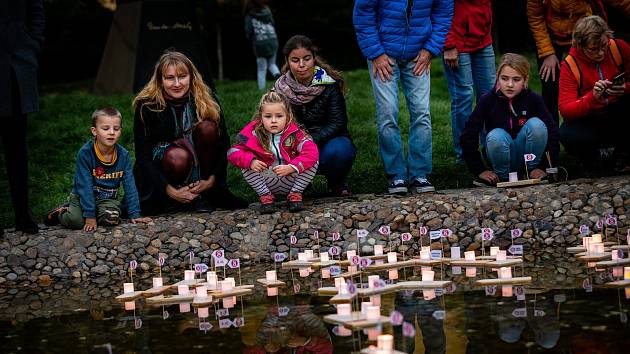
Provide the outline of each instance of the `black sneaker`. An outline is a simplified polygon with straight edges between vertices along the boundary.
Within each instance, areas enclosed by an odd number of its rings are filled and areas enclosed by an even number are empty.
[[[391,194],[405,195],[408,191],[407,182],[404,180],[399,180],[401,179],[397,180],[394,180],[389,184],[388,189],[388,193]]]
[[[215,209],[206,199],[202,197],[199,197],[194,200],[194,205],[193,207],[195,212],[202,213],[210,213],[214,211]]]
[[[416,178],[411,184],[412,190],[416,193],[420,193],[435,192],[435,187],[425,178]]]
[[[47,226],[55,226],[60,224],[60,217],[61,213],[66,211],[67,210],[69,206],[69,202],[64,202],[64,203],[54,208],[47,213],[45,218],[44,223]]]

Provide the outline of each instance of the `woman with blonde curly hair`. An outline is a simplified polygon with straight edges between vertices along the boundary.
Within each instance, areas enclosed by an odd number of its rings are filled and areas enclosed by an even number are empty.
[[[135,153],[136,158],[135,175],[143,214],[154,214],[170,210],[192,210],[211,212],[216,206],[230,209],[243,208],[247,206],[245,202],[230,193],[226,185],[226,152],[229,145],[228,134],[219,104],[213,97],[210,89],[204,82],[198,70],[188,57],[177,51],[167,51],[158,59],[152,76],[149,81],[134,99],[133,104],[135,110],[134,129]]]

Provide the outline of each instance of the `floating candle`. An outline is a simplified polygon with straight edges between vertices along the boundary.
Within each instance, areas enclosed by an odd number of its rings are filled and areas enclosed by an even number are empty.
[[[305,250],[304,253],[306,257],[307,260],[314,258],[314,255],[313,250]]]
[[[380,306],[373,306],[373,305],[367,307],[367,316],[366,316],[368,320],[376,320],[380,319]]]
[[[321,253],[320,256],[320,262],[328,262],[329,260],[329,254],[327,253]]]
[[[208,272],[207,275],[207,288],[211,290],[216,290],[217,288],[217,283],[218,279],[216,273],[217,272]]]
[[[195,288],[196,294],[197,297],[205,298],[208,296],[207,291],[207,287],[205,286],[199,286]]]
[[[184,280],[193,280],[195,277],[195,271],[193,270],[185,270],[184,275]]]
[[[344,303],[342,304],[338,304],[337,307],[337,314],[340,315],[350,315],[351,313],[351,304]]]
[[[377,338],[377,349],[382,350],[393,350],[393,336],[388,334],[384,335],[379,335]]]
[[[126,293],[130,293],[134,292],[134,284],[132,283],[124,283],[123,286],[123,292]]]
[[[513,295],[513,287],[511,286],[502,286],[502,296],[505,297],[512,297]]]
[[[425,289],[424,291],[423,289],[423,296],[424,300],[431,300],[435,298],[436,297],[436,293],[435,290],[429,290]]]
[[[277,275],[275,270],[268,270],[270,271],[266,271],[266,280],[269,282],[275,282],[277,279]]]
[[[129,302],[125,302],[124,304],[125,310],[129,311],[131,310],[135,310],[135,301],[131,301]]]
[[[267,289],[267,296],[277,296],[278,294],[278,288],[274,287],[270,287],[268,288]]]
[[[465,273],[466,277],[476,277],[476,267],[466,267],[466,269]]]
[[[304,261],[308,260],[305,258],[307,258],[305,253],[301,252],[299,253],[298,254],[298,260],[300,261]]]
[[[321,271],[321,276],[323,279],[327,279],[330,278],[330,269],[328,268],[322,268]]]
[[[422,278],[421,277],[422,281],[433,281],[435,272],[430,270],[426,271],[423,270],[421,274]]]
[[[372,306],[372,303],[370,302],[361,302],[361,313],[363,317],[367,317],[367,310],[369,306]]]
[[[308,268],[301,268],[300,270],[299,268],[299,273],[300,277],[307,277],[311,274],[310,273]]]
[[[475,259],[475,252],[473,251],[467,251],[463,254],[465,255],[465,260],[468,261],[474,261]]]
[[[498,274],[500,279],[507,279],[512,278],[512,274],[511,269],[510,267],[500,267],[499,270]]]
[[[495,246],[491,247],[490,248],[490,255],[492,256],[496,256],[498,251],[499,251],[499,247],[493,247]]]
[[[391,269],[389,270],[388,271],[388,279],[393,280],[394,280],[398,279],[399,275],[398,273],[398,269]]]
[[[373,295],[371,296],[370,297],[370,301],[372,305],[376,306],[380,306],[381,304],[381,296],[379,295]]]
[[[504,250],[499,250],[496,255],[496,260],[499,261],[505,261],[507,258],[507,252]]]
[[[208,318],[209,316],[209,309],[206,307],[202,307],[204,308],[198,308],[197,310],[197,314],[199,318]]]
[[[379,275],[371,275],[369,276],[368,277],[368,286],[369,288],[373,288],[376,287],[376,284],[380,279]]]
[[[152,280],[153,287],[159,287],[163,286],[163,279],[160,277],[154,277]]]
[[[601,243],[602,241],[602,235],[600,234],[593,234],[591,238],[591,242],[594,243]]]
[[[431,259],[430,250],[423,250],[421,251],[420,252],[420,259],[425,260],[429,260]]]
[[[384,250],[383,245],[374,245],[374,255],[383,255]]]
[[[451,247],[450,252],[451,250],[451,258],[454,259],[460,259],[461,257],[460,247]]]
[[[189,295],[190,292],[189,289],[188,285],[178,285],[177,290],[178,288],[178,294],[181,295]]]

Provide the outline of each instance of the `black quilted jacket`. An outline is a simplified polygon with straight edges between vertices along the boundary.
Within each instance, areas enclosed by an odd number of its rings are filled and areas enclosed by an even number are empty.
[[[308,103],[303,105],[292,104],[292,108],[297,120],[309,133],[320,148],[328,141],[333,138],[341,136],[349,136],[349,132],[347,126],[348,119],[346,109],[345,100],[338,84],[327,85],[325,89],[319,96]]]

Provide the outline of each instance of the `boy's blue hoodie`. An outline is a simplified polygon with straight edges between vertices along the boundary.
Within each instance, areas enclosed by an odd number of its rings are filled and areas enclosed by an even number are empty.
[[[96,218],[96,200],[107,199],[117,199],[118,190],[122,182],[125,193],[122,205],[128,210],[128,216],[132,219],[141,217],[140,212],[139,200],[132,170],[131,158],[127,150],[118,144],[115,145],[117,158],[110,166],[100,161],[95,152],[95,142],[93,138],[82,146],[77,155],[77,167],[74,178],[72,194],[79,195],[83,218]]]

